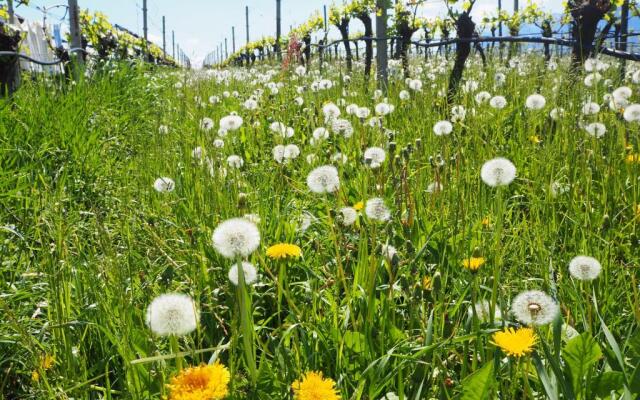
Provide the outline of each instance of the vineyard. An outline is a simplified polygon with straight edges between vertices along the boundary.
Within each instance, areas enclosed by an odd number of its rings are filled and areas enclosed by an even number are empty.
[[[421,11],[430,1],[355,0],[326,7],[284,34],[262,37],[224,52],[222,46],[206,58],[201,69],[109,21],[106,13],[71,8],[68,45],[56,49],[60,74],[17,72],[22,35],[9,20],[6,0],[0,2],[0,76],[3,90],[0,108],[0,399],[337,400],[640,399],[640,64],[632,27],[640,17],[634,1],[569,0],[560,16],[534,1],[513,12],[500,9],[478,16],[475,1],[438,1],[438,16],[428,17]]]

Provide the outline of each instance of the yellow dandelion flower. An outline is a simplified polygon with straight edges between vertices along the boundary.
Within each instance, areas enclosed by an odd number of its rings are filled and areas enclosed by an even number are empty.
[[[360,201],[353,205],[353,208],[357,211],[361,211],[364,207],[364,202],[362,201]]]
[[[483,257],[476,257],[472,256],[472,257],[463,260],[462,263],[464,267],[465,268],[473,272],[476,272],[481,266],[485,264],[485,258]]]
[[[274,259],[297,258],[302,256],[302,251],[300,247],[296,245],[292,244],[284,243],[280,243],[272,246],[267,249],[266,254],[270,258]]]
[[[172,378],[170,384],[167,385],[170,391],[170,395],[169,400],[217,400],[224,399],[228,394],[228,386],[230,379],[230,372],[226,367],[218,362],[212,365],[203,365],[182,370],[178,375]]]
[[[45,370],[47,370],[51,368],[55,363],[55,358],[48,354],[41,359],[40,363],[40,367]]]
[[[426,276],[422,278],[422,288],[425,290],[432,290],[433,286],[433,282],[431,278],[432,277]]]
[[[529,140],[534,144],[540,144],[542,141],[539,136],[535,135],[533,135],[529,137]]]
[[[31,374],[31,378],[34,382],[38,382],[40,378],[40,376],[38,372],[34,370]]]
[[[515,331],[512,327],[508,329],[494,333],[492,343],[499,347],[508,355],[518,357],[525,355],[531,352],[537,341],[537,337],[532,328],[521,328]]]
[[[637,204],[635,207],[635,214],[637,218],[640,218],[640,204]]]
[[[487,227],[490,226],[491,222],[489,217],[484,217],[481,222],[483,226]]]
[[[330,378],[323,378],[322,372],[315,372],[311,371],[304,374],[301,380],[297,380],[293,382],[292,387],[294,394],[294,400],[340,400],[341,398],[335,387],[336,383]]]
[[[629,164],[636,163],[640,163],[640,154],[628,154],[625,159],[625,163]]]

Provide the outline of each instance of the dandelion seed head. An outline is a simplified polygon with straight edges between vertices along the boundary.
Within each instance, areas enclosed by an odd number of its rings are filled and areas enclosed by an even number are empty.
[[[538,326],[550,324],[559,313],[559,305],[548,295],[542,291],[534,290],[525,291],[517,295],[513,300],[511,309],[516,318],[521,322],[528,325],[534,325]]]
[[[324,165],[316,168],[309,173],[307,177],[307,185],[312,192],[320,194],[328,193],[332,193],[338,190],[340,182],[338,172],[336,168],[328,165]]]
[[[600,275],[602,268],[600,262],[596,259],[592,257],[583,255],[580,255],[575,257],[570,261],[569,266],[569,271],[572,276],[576,279],[581,280],[588,281],[596,279]]]
[[[484,163],[481,169],[481,178],[486,185],[493,187],[502,186],[510,184],[516,178],[516,168],[511,161],[505,158],[495,158]]]
[[[244,218],[234,218],[225,221],[218,225],[214,231],[212,237],[213,246],[223,257],[231,259],[238,257],[247,257],[257,249],[260,243],[260,234],[256,225]]]
[[[170,293],[161,295],[155,298],[147,308],[146,318],[146,322],[153,333],[159,336],[166,336],[170,335],[183,336],[195,330],[198,322],[198,315],[195,303],[191,297],[187,295],[178,293]]]

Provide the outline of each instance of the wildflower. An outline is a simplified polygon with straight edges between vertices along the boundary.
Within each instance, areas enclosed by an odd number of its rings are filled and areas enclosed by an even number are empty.
[[[294,400],[340,400],[341,398],[335,387],[336,383],[330,378],[323,378],[322,372],[317,372],[311,371],[304,374],[301,380],[297,380],[293,382],[292,387],[294,394]]]
[[[579,280],[592,280],[597,278],[601,272],[602,268],[600,262],[596,259],[592,257],[588,256],[581,255],[575,257],[570,261],[569,266],[569,271],[571,275],[575,278]]]
[[[276,145],[272,150],[273,157],[276,162],[278,163],[282,163],[284,158],[285,148],[285,146],[281,145]]]
[[[624,110],[623,117],[627,122],[636,122],[640,121],[640,104],[634,104],[630,105]]]
[[[558,107],[553,109],[552,109],[549,114],[550,118],[554,120],[558,120],[565,115],[565,110],[562,108]]]
[[[475,308],[476,317],[477,317],[479,321],[485,322],[490,321],[491,309],[490,304],[487,300],[483,300],[471,306],[471,304],[468,309],[468,315],[471,319],[473,315],[473,308]],[[502,315],[499,309],[496,307],[494,311],[494,320],[498,320],[502,318]]]
[[[314,130],[312,134],[313,138],[316,142],[319,142],[329,138],[329,132],[326,128],[322,127],[319,127]]]
[[[307,184],[310,190],[319,194],[336,192],[338,190],[340,183],[337,168],[326,165],[318,167],[311,171],[307,177]]]
[[[220,97],[218,96],[210,96],[208,100],[210,104],[216,104],[220,102]]]
[[[615,99],[622,99],[626,100],[630,98],[631,97],[633,92],[632,89],[626,86],[622,86],[615,89],[612,93],[612,97]]]
[[[214,125],[214,123],[212,119],[207,117],[203,118],[202,118],[200,122],[200,128],[205,131],[208,131],[212,129]]]
[[[399,96],[400,100],[406,101],[410,99],[410,93],[406,90],[402,90],[399,92]]]
[[[364,202],[362,201],[360,201],[353,205],[353,208],[357,211],[361,211],[364,207]]]
[[[280,122],[274,122],[270,124],[270,128],[274,133],[278,134],[284,138],[289,138],[293,136],[294,136],[294,129],[290,127],[288,127],[284,124]]]
[[[221,139],[215,139],[213,142],[213,146],[217,148],[221,148],[224,147],[224,141]]]
[[[227,158],[227,163],[230,167],[235,168],[237,169],[242,167],[244,163],[244,161],[240,156],[236,155],[232,155]]]
[[[362,121],[368,117],[369,117],[370,113],[370,112],[369,108],[365,107],[359,107],[356,111],[355,113],[356,117],[357,117]]]
[[[366,201],[365,212],[370,219],[382,222],[387,221],[391,215],[389,210],[384,203],[384,200],[380,198],[373,198]]]
[[[241,127],[243,123],[243,119],[239,116],[234,114],[231,114],[220,119],[220,127],[223,128],[228,131],[234,131]]]
[[[397,249],[393,246],[385,244],[383,244],[381,249],[381,253],[385,258],[388,262],[392,262],[395,256],[396,257],[397,255]]]
[[[588,124],[585,128],[585,129],[589,135],[593,137],[598,138],[602,137],[606,133],[607,129],[605,125],[601,123],[597,122],[595,122]]]
[[[583,105],[582,109],[582,113],[585,115],[593,115],[597,114],[600,110],[600,106],[596,103],[592,102],[588,102]]]
[[[171,335],[182,336],[191,332],[196,329],[198,321],[198,315],[194,301],[190,296],[178,293],[162,294],[155,298],[147,308],[146,323],[154,334],[161,336],[166,336]]]
[[[322,110],[325,117],[325,121],[330,121],[335,119],[340,116],[341,112],[338,106],[337,106],[333,103],[328,103],[323,106]]]
[[[271,246],[267,249],[266,254],[270,259],[275,259],[298,258],[302,256],[302,251],[300,247],[296,245],[287,243],[280,243]]]
[[[484,163],[481,169],[481,179],[489,186],[493,187],[507,185],[511,183],[516,178],[516,168],[510,160],[503,158],[495,158]]]
[[[503,109],[507,104],[506,98],[502,96],[495,96],[490,99],[489,104],[492,108],[497,109]]]
[[[364,155],[365,162],[368,162],[369,167],[373,169],[380,167],[383,162],[384,162],[386,158],[386,154],[383,148],[377,147],[370,147],[365,150]]]
[[[555,198],[556,197],[567,192],[569,190],[569,186],[566,184],[556,181],[555,181],[550,184],[550,188],[549,188],[551,196]]]
[[[384,116],[389,114],[394,111],[394,106],[385,102],[381,103],[379,103],[375,106],[375,110],[376,114],[380,116]]]
[[[245,284],[249,285],[254,283],[257,279],[257,271],[254,265],[248,262],[242,262],[242,268],[244,275],[244,280]],[[228,273],[228,278],[234,285],[238,285],[239,278],[238,271],[238,266],[235,262],[230,269]]]
[[[352,124],[348,120],[342,119],[334,119],[331,124],[331,128],[334,133],[340,134],[346,138],[350,138],[353,133],[353,129]]]
[[[400,398],[397,394],[393,392],[390,392],[386,394],[379,400],[400,400]]]
[[[526,107],[531,110],[539,110],[545,107],[546,103],[546,99],[542,95],[538,94],[534,94],[529,96],[528,96],[525,102]]]
[[[475,95],[475,101],[479,104],[481,104],[491,99],[492,97],[490,93],[485,91],[481,91]]]
[[[451,108],[451,121],[455,123],[464,121],[466,117],[466,109],[461,105],[457,105]]]
[[[453,126],[450,121],[444,120],[443,121],[439,121],[434,125],[433,130],[434,134],[437,136],[448,135],[452,132],[453,128]]]
[[[191,154],[194,159],[197,160],[201,160],[203,155],[204,151],[202,147],[199,146],[193,149]]]
[[[529,137],[529,140],[534,144],[540,144],[542,141],[539,136],[535,135],[533,135]]]
[[[173,377],[168,385],[170,393],[169,400],[194,400],[198,399],[207,400],[220,400],[225,398],[229,394],[228,386],[230,379],[230,372],[226,367],[218,362],[214,364],[188,368],[181,371],[177,376]]]
[[[296,158],[300,155],[300,150],[298,146],[294,144],[289,144],[284,147],[284,151],[283,154],[285,159],[289,161],[290,160],[292,160]]]
[[[156,179],[153,186],[156,191],[162,193],[167,192],[171,192],[175,189],[175,185],[174,181],[170,178],[166,177],[163,177]]]
[[[213,233],[212,238],[213,246],[223,257],[232,259],[241,256],[246,257],[255,251],[258,247],[260,243],[260,234],[258,229],[255,224],[243,218],[233,218],[223,222],[217,226]]]
[[[533,329],[524,327],[517,330],[510,328],[497,332],[493,334],[493,343],[499,347],[510,356],[520,357],[530,353],[537,341],[537,337],[534,332]]]
[[[357,216],[357,210],[351,207],[344,207],[340,209],[341,222],[343,226],[349,226],[356,222]]]
[[[433,286],[433,280],[428,276],[424,276],[422,280],[422,289],[425,290],[432,290]]]
[[[483,226],[488,227],[491,225],[491,221],[489,217],[484,217],[481,222]]]
[[[247,110],[252,111],[257,109],[258,107],[258,103],[255,99],[251,98],[249,99],[248,99],[244,102],[243,107]]]
[[[483,257],[477,257],[473,256],[471,257],[463,260],[462,263],[464,268],[468,270],[473,272],[477,272],[481,266],[485,264],[485,258]]]
[[[551,297],[542,291],[534,290],[529,290],[521,293],[514,298],[512,304],[512,312],[520,322],[529,325],[545,325],[550,323],[559,314],[559,306]]]
[[[168,134],[169,132],[169,127],[165,125],[160,125],[158,129],[158,132],[161,134]]]
[[[408,86],[409,88],[414,91],[421,91],[422,89],[423,84],[421,80],[417,79],[411,79],[410,81],[409,79]]]
[[[347,156],[342,153],[338,152],[337,152],[331,156],[331,161],[335,163],[346,164],[348,160]]]

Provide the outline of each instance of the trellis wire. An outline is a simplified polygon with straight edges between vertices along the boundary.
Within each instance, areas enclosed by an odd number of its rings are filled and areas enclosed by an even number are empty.
[[[0,51],[0,56],[16,56],[20,58],[24,59],[36,64],[46,66],[50,66],[65,62],[65,60],[60,59],[48,62],[35,59],[27,55],[18,52],[4,51]],[[82,53],[88,54],[87,50],[80,48],[73,48],[69,49],[69,53],[84,52]]]

